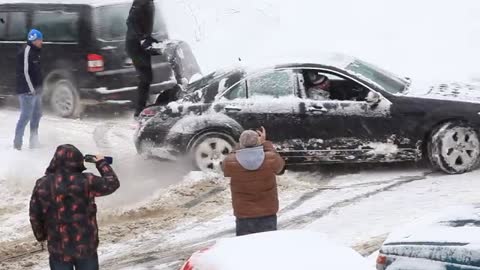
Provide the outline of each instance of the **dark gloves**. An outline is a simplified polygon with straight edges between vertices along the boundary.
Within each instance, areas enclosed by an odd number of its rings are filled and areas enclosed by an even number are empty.
[[[160,54],[153,46],[154,43],[158,43],[160,42],[156,39],[150,36],[149,36],[142,40],[141,41],[141,47],[146,51],[153,55],[158,55]]]

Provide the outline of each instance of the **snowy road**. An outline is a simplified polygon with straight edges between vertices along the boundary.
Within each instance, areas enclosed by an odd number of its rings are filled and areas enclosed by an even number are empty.
[[[31,234],[28,219],[28,199],[35,180],[41,176],[58,144],[65,143],[75,144],[86,153],[102,153],[115,156],[114,167],[119,175],[122,185],[116,195],[99,199],[101,238],[100,256],[103,269],[176,269],[191,252],[217,238],[234,236],[234,221],[231,212],[228,182],[218,175],[208,175],[197,172],[189,173],[179,165],[144,159],[136,155],[132,141],[133,123],[128,114],[116,117],[91,117],[81,120],[70,120],[47,116],[43,119],[41,136],[43,144],[41,149],[18,152],[11,150],[11,141],[17,113],[14,109],[1,109],[0,114],[0,198],[0,268],[17,269],[46,269],[48,256],[43,252],[12,259],[7,259],[38,249]],[[449,176],[409,164],[384,166],[345,166],[327,167],[311,172],[288,172],[279,179],[281,210],[279,216],[279,226],[283,229],[303,228],[327,233],[334,240],[353,247],[362,252],[371,251],[371,244],[378,244],[394,227],[450,205],[478,202],[477,191],[480,187],[479,171],[459,176]]]

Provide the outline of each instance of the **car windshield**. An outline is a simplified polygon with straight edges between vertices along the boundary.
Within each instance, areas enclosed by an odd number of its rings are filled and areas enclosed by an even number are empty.
[[[351,72],[357,75],[373,82],[377,84],[385,90],[393,94],[403,92],[408,84],[408,81],[397,76],[389,72],[374,66],[368,63],[359,60],[355,60],[355,61],[348,65],[346,69]]]
[[[98,37],[103,40],[110,41],[124,41],[127,30],[126,22],[129,12],[131,4],[120,4],[118,5],[103,6],[96,9],[96,20],[97,24],[96,26]],[[163,20],[163,17],[157,8],[154,25],[153,35],[162,39],[166,39],[168,35],[167,32],[166,26]]]

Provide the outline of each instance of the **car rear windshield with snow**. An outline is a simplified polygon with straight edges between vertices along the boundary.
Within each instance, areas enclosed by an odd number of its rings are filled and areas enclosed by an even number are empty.
[[[54,42],[77,42],[79,38],[79,14],[74,12],[54,11],[36,11],[33,15],[32,23],[36,28],[42,32],[45,41]]]
[[[407,84],[404,80],[394,75],[389,72],[362,61],[357,60],[352,63],[348,65],[346,69],[351,72],[363,79],[365,79],[377,84],[385,90],[393,94],[403,92]]]
[[[127,30],[126,20],[127,20],[131,4],[120,4],[118,5],[114,5],[98,7],[95,11],[96,24],[95,27],[98,37],[103,40],[110,41],[124,41]],[[168,38],[168,36],[165,22],[163,21],[163,17],[158,8],[155,12],[155,19],[153,31],[153,35],[158,39],[163,40]]]
[[[248,79],[248,94],[249,98],[257,96],[263,96],[274,97],[276,98],[286,96],[293,95],[294,91],[295,81],[295,76],[292,71],[287,70],[283,71],[274,71],[254,77]]]

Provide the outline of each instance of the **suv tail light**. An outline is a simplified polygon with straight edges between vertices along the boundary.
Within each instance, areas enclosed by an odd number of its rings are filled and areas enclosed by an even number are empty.
[[[376,261],[376,269],[379,270],[385,270],[386,268],[387,261],[387,257],[384,255],[383,254],[379,254]]]
[[[104,60],[103,56],[96,54],[89,54],[87,55],[88,65],[88,72],[100,72],[104,70]]]

